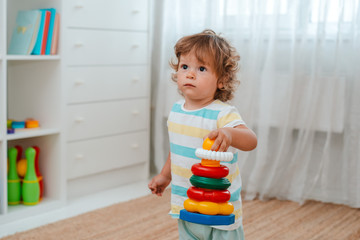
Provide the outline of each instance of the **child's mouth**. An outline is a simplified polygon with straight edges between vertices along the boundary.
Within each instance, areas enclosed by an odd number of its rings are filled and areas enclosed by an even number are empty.
[[[188,87],[196,87],[194,85],[190,84],[186,84],[183,86]]]

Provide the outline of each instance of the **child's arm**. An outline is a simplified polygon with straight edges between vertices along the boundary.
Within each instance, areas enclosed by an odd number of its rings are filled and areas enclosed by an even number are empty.
[[[217,150],[221,152],[226,151],[231,146],[243,151],[250,151],[256,148],[257,144],[257,138],[254,132],[248,128],[244,125],[239,125],[232,128],[230,127],[222,128],[212,131],[206,136],[211,139],[215,139],[214,143],[211,150]]]
[[[167,158],[167,160],[160,173],[153,178],[152,179],[149,183],[148,186],[152,193],[158,195],[158,196],[162,196],[162,194],[167,186],[170,184],[171,180],[171,165],[170,152]]]

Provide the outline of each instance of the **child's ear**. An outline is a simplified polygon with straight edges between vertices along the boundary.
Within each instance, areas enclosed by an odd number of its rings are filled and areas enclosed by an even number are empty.
[[[217,85],[218,89],[222,89],[224,86],[224,84],[222,82],[218,82],[218,87]]]

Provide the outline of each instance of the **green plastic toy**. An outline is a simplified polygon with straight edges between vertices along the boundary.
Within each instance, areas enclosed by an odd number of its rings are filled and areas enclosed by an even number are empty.
[[[210,189],[221,190],[225,190],[230,187],[231,184],[228,179],[224,178],[217,179],[213,178],[202,177],[200,176],[192,175],[190,179],[191,184],[196,187],[201,188]]]
[[[38,180],[35,169],[35,157],[36,153],[35,149],[30,147],[26,149],[25,154],[27,161],[27,169],[23,182],[22,192],[23,202],[24,205],[34,205],[38,204],[40,195],[40,188]]]
[[[18,175],[16,167],[18,150],[13,147],[8,150],[9,165],[8,180],[8,205],[17,205],[20,203],[21,197],[21,184],[20,179]]]

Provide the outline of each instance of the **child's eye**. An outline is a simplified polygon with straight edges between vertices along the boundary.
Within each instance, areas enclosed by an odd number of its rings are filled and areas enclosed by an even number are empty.
[[[188,66],[184,64],[185,65],[183,65],[180,67],[185,70],[189,67]]]
[[[205,67],[201,67],[198,69],[202,72],[206,71],[206,68]]]

